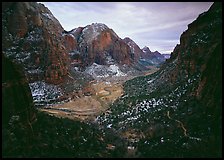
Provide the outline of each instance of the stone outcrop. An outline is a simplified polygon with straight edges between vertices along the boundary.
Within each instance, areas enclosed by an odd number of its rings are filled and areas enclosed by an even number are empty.
[[[78,46],[77,41],[74,37],[74,36],[70,34],[66,34],[62,37],[64,37],[64,45],[67,51],[69,52],[77,49]]]
[[[23,65],[23,66],[30,81],[40,80],[44,80],[50,83],[58,83],[62,82],[68,71],[68,66],[69,58],[65,48],[62,42],[63,40],[62,33],[64,30],[58,21],[48,9],[43,5],[38,3],[32,2],[13,2],[9,3],[3,3],[2,10],[2,28],[3,54],[9,58],[14,60]],[[67,45],[73,45],[72,43]]]

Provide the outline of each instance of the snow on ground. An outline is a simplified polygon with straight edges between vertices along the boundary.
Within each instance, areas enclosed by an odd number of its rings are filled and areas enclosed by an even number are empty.
[[[117,65],[113,64],[115,65],[110,65],[109,69],[111,70],[109,71],[113,71],[111,72],[116,73],[115,76],[126,76],[126,74],[122,72],[121,71],[120,69]]]
[[[111,55],[110,54],[106,54],[106,63],[110,65],[114,64],[115,62]]]
[[[155,79],[150,79],[152,80],[147,81],[148,84],[152,83]]]
[[[126,74],[121,71],[118,65],[114,64],[109,66],[96,64],[97,63],[93,63],[91,66],[87,67],[88,68],[84,71],[87,73],[93,76],[93,78],[97,79],[98,78],[108,77],[110,76],[115,77],[126,76]]]
[[[35,42],[33,41],[37,42],[43,40],[43,37],[40,36],[41,31],[37,29],[35,30],[34,30],[28,33],[28,36],[26,38],[27,41],[30,41]]]
[[[110,75],[106,72],[108,72],[107,67],[103,65],[100,65],[96,63],[93,63],[92,65],[86,68],[85,72],[91,75],[95,78],[100,77],[107,77]]]
[[[28,71],[29,74],[39,74],[44,72],[44,71],[38,68],[37,69],[29,70]]]
[[[52,14],[46,13],[42,13],[42,15],[43,15],[49,19],[54,20],[54,18]]]
[[[72,37],[72,38],[76,40],[75,36],[71,33],[62,33],[62,36],[68,35]]]
[[[59,88],[55,85],[49,84],[46,83],[41,81],[36,81],[38,82],[29,83],[29,87],[30,87],[34,102],[37,104],[41,105],[42,104],[49,104],[49,102],[54,101],[62,95],[62,93]]]
[[[135,53],[135,47],[136,45],[134,41],[130,39],[131,40],[127,43],[130,48],[132,53]]]

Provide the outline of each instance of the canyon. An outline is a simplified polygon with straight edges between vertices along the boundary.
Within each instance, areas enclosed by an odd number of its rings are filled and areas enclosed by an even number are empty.
[[[31,2],[11,2],[2,4],[2,57],[3,77],[2,81],[3,97],[3,138],[7,140],[3,141],[3,157],[138,157],[142,158],[149,157],[221,157],[221,136],[222,82],[222,43],[222,8],[221,3],[214,3],[207,12],[200,14],[197,19],[188,25],[188,29],[180,35],[180,42],[175,48],[168,59],[157,51],[152,52],[147,46],[141,49],[134,41],[127,37],[122,39],[109,27],[101,23],[93,23],[84,27],[77,27],[70,31],[65,31],[59,22],[45,6],[39,3]]]

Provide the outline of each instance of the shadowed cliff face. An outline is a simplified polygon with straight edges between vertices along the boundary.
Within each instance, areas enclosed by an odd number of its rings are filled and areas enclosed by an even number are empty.
[[[110,133],[104,133],[95,126],[77,121],[66,119],[60,119],[34,110],[33,99],[28,84],[27,80],[23,71],[23,67],[19,65],[2,55],[2,141],[2,157],[9,158],[48,157],[96,157],[108,157],[111,155],[111,151],[105,147],[110,143],[119,138],[118,136]],[[124,152],[123,142],[114,151],[114,155]]]
[[[22,64],[30,81],[41,80],[45,80],[50,83],[58,83],[62,82],[64,78],[67,74],[68,68],[68,57],[67,52],[65,48],[62,43],[63,39],[62,35],[63,29],[59,22],[57,20],[52,14],[44,5],[33,2],[15,2],[11,3],[3,3],[2,10],[2,31],[3,35],[2,38],[3,46],[2,50],[4,55],[9,58],[15,60],[20,64]]]
[[[20,124],[22,128],[23,127],[28,128],[28,130],[31,130],[30,125],[36,118],[34,108],[33,100],[29,86],[26,78],[22,68],[21,66],[2,56],[2,110],[2,120],[3,128],[12,125],[16,124],[16,125]]]
[[[221,45],[222,37],[222,21],[221,17],[222,11],[220,3],[216,3],[211,6],[208,12],[202,13],[195,21],[188,25],[188,29],[181,35],[180,42],[171,54],[171,58],[167,61],[169,62],[164,65],[165,70],[169,65],[173,64],[176,66],[169,72],[163,74],[168,76],[167,77],[168,82],[175,83],[181,79],[185,79],[192,76],[196,74],[200,74],[201,76],[199,80],[199,83],[193,94],[199,99],[202,99],[206,94],[206,89],[209,85],[212,92],[214,88],[210,86],[211,84],[218,87],[216,89],[220,88],[221,84],[221,65],[222,49]]]
[[[155,83],[160,89],[166,85],[174,86],[179,84],[190,83],[194,84],[192,88],[188,89],[188,96],[194,97],[201,107],[203,105],[202,109],[198,115],[205,114],[201,117],[206,116],[210,117],[208,122],[213,131],[214,137],[219,138],[221,129],[221,121],[222,91],[221,92],[222,84],[222,26],[222,8],[221,3],[214,3],[207,12],[200,14],[197,19],[188,25],[188,29],[181,35],[180,42],[175,48],[171,54],[171,58],[163,66]]]

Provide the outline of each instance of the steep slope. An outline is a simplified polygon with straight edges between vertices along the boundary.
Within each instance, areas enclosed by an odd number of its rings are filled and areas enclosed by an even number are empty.
[[[140,56],[142,53],[142,51],[139,47],[133,40],[128,37],[126,37],[122,40],[127,44],[128,44],[128,45],[131,49],[131,54],[132,60],[133,58],[136,63],[139,59],[140,57]]]
[[[194,22],[189,25],[187,30],[181,35],[180,44],[176,47],[169,58],[159,71],[152,75],[136,78],[125,83],[125,93],[117,102],[112,105],[110,110],[111,114],[105,114],[98,117],[96,121],[102,126],[108,127],[112,130],[116,131],[123,137],[127,138],[129,143],[136,150],[136,155],[140,157],[221,157],[221,141],[222,137],[221,130],[222,126],[221,121],[222,117],[221,113],[222,99],[221,97],[222,93],[221,89],[222,83],[221,72],[222,60],[221,62],[222,52],[222,8],[221,3],[214,3],[207,12],[201,14]]]
[[[4,140],[2,143],[2,149],[3,147],[2,153],[4,154],[9,151],[13,152],[13,149],[11,145],[15,139],[20,139],[22,134],[28,139],[33,136],[33,132],[32,123],[35,122],[36,118],[32,96],[28,84],[28,82],[24,74],[23,70],[21,66],[13,62],[7,58],[3,54],[2,57],[2,112],[2,137]]]
[[[33,121],[35,118],[34,108],[32,96],[29,89],[28,82],[24,74],[23,70],[21,66],[13,62],[7,58],[3,55],[2,56],[2,98],[4,99],[2,104],[3,116],[2,121],[3,119],[3,123],[5,126],[8,122],[9,124],[10,119],[17,117],[19,121],[20,121],[27,124]]]
[[[11,2],[9,3],[3,3],[2,10],[2,50],[3,54],[17,62],[22,64],[30,81],[43,80],[47,82],[57,84],[62,82],[68,71],[68,56],[64,46],[61,42],[63,39],[62,35],[63,29],[59,22],[45,6],[41,4],[34,2]]]

